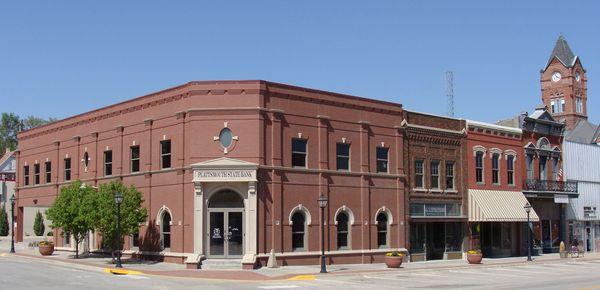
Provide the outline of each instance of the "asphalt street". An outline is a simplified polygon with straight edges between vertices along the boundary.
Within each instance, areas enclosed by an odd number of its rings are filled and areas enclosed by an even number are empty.
[[[378,273],[343,275],[317,275],[314,280],[304,281],[280,281],[258,282],[232,281],[140,275],[116,275],[105,273],[99,268],[63,265],[41,260],[3,254],[0,258],[0,289],[151,289],[318,289],[338,289],[342,287],[348,289],[521,289],[600,289],[600,260],[584,261],[571,260],[564,262],[522,265],[486,266],[436,270],[419,270]]]

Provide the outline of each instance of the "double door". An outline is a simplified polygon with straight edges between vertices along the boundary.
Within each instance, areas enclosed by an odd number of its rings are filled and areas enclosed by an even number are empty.
[[[244,238],[243,221],[243,209],[209,209],[209,216],[208,223],[209,227],[208,238],[208,255],[213,258],[239,258],[243,256],[243,252],[244,246],[243,242]]]

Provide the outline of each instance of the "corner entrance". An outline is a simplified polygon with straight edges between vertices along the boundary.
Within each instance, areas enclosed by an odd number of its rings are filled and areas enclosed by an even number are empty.
[[[223,190],[216,193],[209,199],[208,206],[208,225],[209,230],[208,235],[208,256],[212,258],[241,258],[244,253],[244,205],[243,198],[237,193],[231,190]]]

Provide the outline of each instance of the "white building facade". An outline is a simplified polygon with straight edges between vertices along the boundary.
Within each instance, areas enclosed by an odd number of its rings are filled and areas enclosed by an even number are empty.
[[[578,185],[579,198],[575,199],[570,199],[567,209],[567,218],[569,221],[569,234],[578,239],[580,245],[587,251],[600,251],[600,146],[596,144],[587,144],[570,141],[565,141],[563,145],[564,167],[564,179],[571,181],[576,181]]]

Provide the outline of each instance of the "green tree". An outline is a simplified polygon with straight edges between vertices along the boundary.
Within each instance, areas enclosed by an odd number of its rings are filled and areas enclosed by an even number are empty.
[[[51,227],[62,229],[63,235],[70,235],[74,238],[76,247],[76,259],[79,258],[79,243],[84,239],[88,232],[94,229],[96,213],[96,190],[90,187],[82,186],[81,181],[76,181],[65,187],[61,188],[61,193],[46,213],[47,218],[52,222]]]
[[[4,205],[3,205],[0,210],[0,236],[8,236],[9,230],[8,214],[7,213]]]
[[[33,229],[36,236],[43,236],[45,231],[45,227],[42,213],[38,211],[36,214],[36,216],[34,222]]]
[[[115,243],[116,239],[116,224],[117,207],[114,197],[114,192],[120,192],[123,196],[123,201],[120,207],[120,225],[121,237],[138,233],[139,229],[139,224],[145,221],[147,217],[147,210],[143,205],[143,198],[142,193],[132,186],[128,187],[119,181],[114,181],[109,183],[100,185],[97,196],[95,216],[95,228],[102,237],[105,245],[109,246],[111,250],[119,249],[119,245]],[[122,243],[122,238],[119,242]]]
[[[53,118],[49,118],[48,120],[30,115],[25,118],[21,119],[21,130],[28,130],[45,124],[57,120]]]
[[[17,146],[17,134],[21,129],[21,123],[18,116],[13,113],[2,113],[2,116],[0,120],[0,154],[3,154],[7,149],[11,150],[15,150]]]
[[[13,113],[2,113],[0,120],[0,154],[4,153],[6,149],[15,150],[17,146],[17,135],[20,131],[27,130],[37,127],[50,122],[57,121],[53,118],[45,119],[33,116],[29,116],[23,119],[22,119],[17,115]]]

